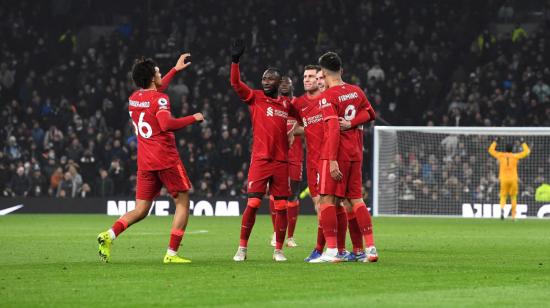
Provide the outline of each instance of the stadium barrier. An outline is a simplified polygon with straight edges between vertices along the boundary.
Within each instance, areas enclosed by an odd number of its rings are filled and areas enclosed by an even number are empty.
[[[128,198],[99,198],[77,199],[37,198],[0,198],[0,215],[4,215],[12,213],[37,213],[60,214],[105,214],[113,216],[120,216],[135,207],[135,200]],[[246,198],[191,198],[190,211],[192,216],[238,216],[243,213],[247,203]],[[160,216],[165,216],[173,214],[175,209],[173,200],[159,198],[154,202],[149,215]],[[307,198],[300,201],[300,214],[314,215],[315,211],[310,198]],[[260,214],[269,214],[269,203],[265,198],[259,211]]]

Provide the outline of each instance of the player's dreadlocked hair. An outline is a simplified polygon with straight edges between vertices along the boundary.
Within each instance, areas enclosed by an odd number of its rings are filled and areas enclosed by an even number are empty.
[[[505,146],[505,152],[512,153],[513,151],[513,144],[509,143],[508,142]]]
[[[338,54],[334,52],[327,52],[320,57],[318,62],[321,67],[327,70],[335,72],[339,72],[341,70],[342,66],[342,61]]]
[[[156,63],[152,59],[148,58],[141,57],[141,58],[136,59],[134,65],[132,69],[132,78],[137,87],[144,88],[144,89],[150,86],[151,82],[155,75],[155,71]]]
[[[304,66],[304,71],[309,70],[316,70],[317,72],[321,69],[319,65],[318,65],[309,64]]]

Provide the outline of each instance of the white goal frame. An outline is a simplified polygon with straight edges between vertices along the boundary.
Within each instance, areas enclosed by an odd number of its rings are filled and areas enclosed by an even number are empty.
[[[407,131],[429,133],[437,133],[465,135],[500,135],[511,136],[515,135],[522,136],[528,135],[535,136],[550,136],[550,127],[460,127],[426,126],[374,126],[372,180],[373,181],[372,190],[372,197],[373,216],[380,216],[379,211],[379,173],[381,132],[402,131]],[[401,216],[398,214],[385,214],[382,216]],[[483,145],[483,147],[488,147],[488,145]]]

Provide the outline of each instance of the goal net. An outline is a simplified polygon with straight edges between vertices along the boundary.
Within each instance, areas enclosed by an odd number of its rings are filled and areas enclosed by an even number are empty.
[[[524,138],[532,153],[526,158],[519,161],[518,166],[519,187],[518,194],[518,218],[533,216],[543,217],[550,216],[550,200],[541,200],[542,193],[535,199],[536,190],[542,191],[550,176],[550,128],[520,128],[452,127],[402,127],[376,126],[374,132],[373,189],[373,215],[436,215],[474,217],[500,217],[499,196],[498,161],[487,153],[489,147],[495,137],[500,137],[496,151],[504,151],[506,144],[513,144],[515,152],[521,152],[520,138]],[[510,215],[509,198],[504,213]]]

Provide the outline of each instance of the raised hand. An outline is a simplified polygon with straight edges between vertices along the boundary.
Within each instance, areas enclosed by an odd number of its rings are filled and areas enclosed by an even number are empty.
[[[192,116],[194,116],[196,122],[200,122],[204,121],[204,117],[202,113],[196,113]]]
[[[178,71],[180,71],[186,68],[190,65],[191,65],[190,58],[191,60],[191,54],[189,53],[185,53],[181,55],[180,56],[174,68]]]
[[[238,63],[241,57],[245,50],[245,44],[243,40],[241,39],[235,39],[232,44],[231,49],[232,62],[234,63]]]

